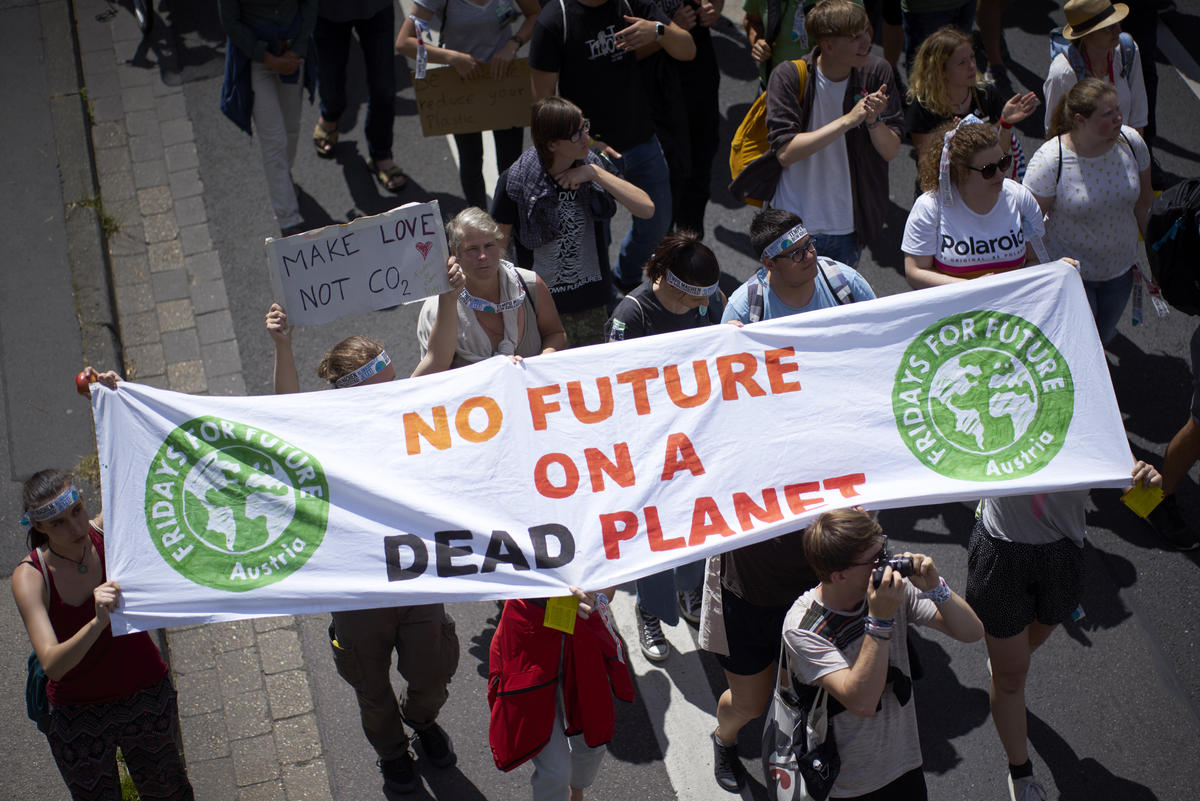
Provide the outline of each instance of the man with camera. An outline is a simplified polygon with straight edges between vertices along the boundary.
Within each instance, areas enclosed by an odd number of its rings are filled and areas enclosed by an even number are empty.
[[[965,601],[949,589],[931,558],[918,554],[889,555],[882,529],[869,514],[854,508],[824,513],[805,530],[803,537],[805,557],[821,583],[798,598],[785,618],[783,635],[790,673],[805,684],[822,686],[829,692],[829,719],[842,765],[829,794],[839,799],[857,798],[918,800],[927,798],[914,704],[906,636],[908,623],[927,625],[961,642],[975,642],[983,636],[983,625]]]

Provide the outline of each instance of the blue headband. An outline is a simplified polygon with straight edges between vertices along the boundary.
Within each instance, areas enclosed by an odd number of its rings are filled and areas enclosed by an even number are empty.
[[[354,371],[339,378],[332,382],[335,388],[344,388],[356,386],[375,376],[390,364],[391,360],[385,350],[381,350],[378,356]]]
[[[27,510],[18,523],[24,527],[30,527],[33,522],[42,522],[54,518],[71,508],[80,499],[80,494],[76,487],[70,486],[49,502],[32,510]]]

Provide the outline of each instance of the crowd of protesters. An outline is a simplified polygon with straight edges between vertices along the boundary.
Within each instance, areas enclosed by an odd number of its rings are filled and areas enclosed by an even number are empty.
[[[528,43],[533,103],[528,150],[521,127],[493,132],[499,182],[484,186],[482,134],[456,134],[461,187],[469,207],[447,223],[449,292],[424,301],[416,330],[421,356],[411,375],[455,369],[498,355],[520,360],[571,347],[727,324],[738,325],[873,299],[875,294],[856,266],[883,226],[890,164],[907,141],[918,151],[919,183],[901,241],[905,274],[914,291],[1069,257],[1081,272],[1100,341],[1108,344],[1130,299],[1153,190],[1162,175],[1153,159],[1153,53],[1120,30],[1130,8],[1103,0],[1069,0],[1041,97],[1010,85],[1000,21],[1006,0],[744,0],[746,42],[765,93],[769,166],[738,179],[768,200],[747,231],[758,271],[726,298],[716,255],[703,242],[713,163],[718,150],[717,61],[709,30],[723,13],[723,0],[501,0],[417,0],[397,31],[392,0],[220,0],[220,15],[229,38],[222,109],[260,141],[270,200],[284,235],[305,230],[291,179],[303,87],[321,96],[313,147],[322,159],[334,155],[346,102],[346,61],[353,31],[366,61],[368,167],[384,191],[403,192],[408,180],[393,156],[393,48],[417,62],[447,65],[465,78],[501,77]],[[715,783],[734,793],[745,784],[737,733],[762,714],[780,678],[826,693],[841,765],[830,798],[923,799],[925,795],[906,626],[924,624],[962,642],[987,641],[992,712],[1014,801],[1046,799],[1028,756],[1024,688],[1031,655],[1077,608],[1082,590],[1087,490],[981,500],[969,541],[967,586],[957,595],[925,554],[890,554],[880,523],[860,508],[825,513],[805,529],[637,581],[637,647],[653,662],[670,658],[661,624],[693,623],[726,674],[712,738]],[[31,551],[12,576],[17,604],[49,683],[48,742],[73,799],[117,798],[116,748],[120,747],[143,799],[191,798],[178,742],[175,693],[162,658],[147,635],[113,638],[107,622],[121,591],[106,575],[102,516],[91,519],[72,477],[50,469],[27,480],[23,499]],[[497,766],[505,771],[532,759],[534,799],[579,800],[596,775],[614,730],[614,697],[632,700],[634,688],[608,603],[616,588],[573,588],[580,621],[572,635],[543,626],[546,598],[506,602],[490,650],[490,743]],[[328,629],[334,664],[355,693],[387,790],[406,794],[419,786],[411,744],[438,769],[455,763],[452,738],[436,721],[460,656],[454,621],[442,604],[336,612]],[[1149,520],[1171,547],[1189,551],[1198,539],[1170,494],[1200,453],[1199,375],[1188,419],[1169,447],[1163,476],[1142,461],[1131,466],[1132,484],[1161,486],[1169,499]],[[382,344],[365,335],[336,343],[315,369],[335,389],[391,381],[398,373]],[[286,310],[275,304],[266,313],[277,394],[300,390]],[[1037,114],[1044,105],[1045,138],[1029,159],[1014,126]],[[614,264],[609,259],[609,221],[623,207],[634,219]],[[398,700],[388,678],[394,653],[407,690]],[[984,250],[956,245],[975,239],[1008,244]],[[884,56],[872,55],[875,16]],[[1200,329],[1190,357],[1200,371]]]

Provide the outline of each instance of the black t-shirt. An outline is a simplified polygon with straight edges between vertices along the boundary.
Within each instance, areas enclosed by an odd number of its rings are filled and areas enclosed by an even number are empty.
[[[802,529],[722,554],[721,578],[722,586],[748,603],[765,607],[786,607],[807,590],[820,582],[805,559],[802,544]]]
[[[977,117],[993,124],[999,121],[1006,101],[993,84],[984,88],[975,90],[971,112]],[[927,109],[918,102],[913,102],[906,111],[906,126],[910,133],[923,134],[930,133],[954,117],[939,115]]]
[[[648,141],[655,133],[649,95],[634,54],[617,47],[615,34],[630,25],[623,17],[629,15],[667,24],[669,20],[648,0],[609,0],[599,7],[585,6],[577,0],[552,0],[541,9],[532,36],[529,64],[531,68],[558,74],[558,94],[577,104],[591,123],[591,136],[621,151]]]
[[[698,309],[692,309],[682,314],[671,312],[663,306],[654,292],[651,280],[646,280],[620,301],[605,327],[606,341],[616,341],[695,328],[719,323],[723,312],[724,302],[720,293],[712,297],[710,304],[704,308],[704,314]]]
[[[511,240],[517,266],[536,271],[548,286],[558,311],[563,314],[583,311],[607,304],[610,293],[611,272],[604,240],[603,221],[596,218],[577,190],[568,190],[558,185],[558,237],[534,249],[524,246],[520,240],[520,214],[516,203],[506,192],[508,170],[499,177],[491,208],[491,216],[499,223],[512,226]],[[592,187],[591,191],[602,191]]]

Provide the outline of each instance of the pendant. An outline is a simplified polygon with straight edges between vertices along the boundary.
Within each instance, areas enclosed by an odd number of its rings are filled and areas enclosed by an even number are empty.
[[[80,574],[84,574],[88,573],[88,568],[86,564],[80,561],[77,566],[77,572]]]

